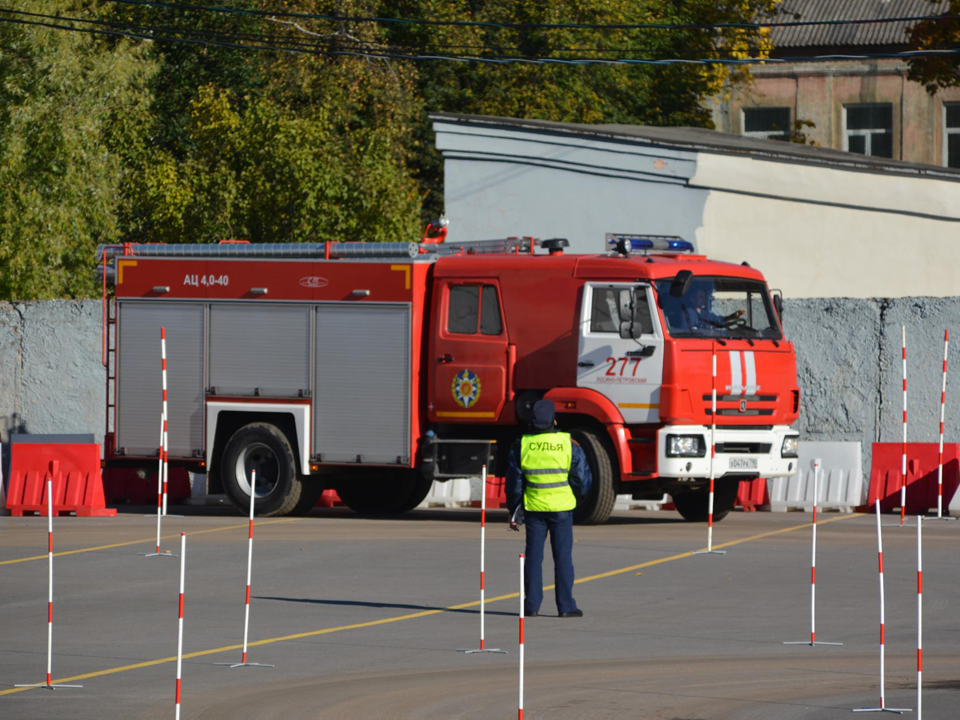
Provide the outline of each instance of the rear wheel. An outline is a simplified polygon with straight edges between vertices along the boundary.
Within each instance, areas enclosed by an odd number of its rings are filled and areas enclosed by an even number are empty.
[[[570,434],[584,452],[591,471],[592,481],[591,488],[586,497],[580,500],[574,512],[574,521],[580,524],[599,524],[605,522],[611,515],[615,502],[613,465],[606,440],[593,430],[587,429],[572,429]]]
[[[708,520],[709,486],[673,495],[673,501],[678,511],[685,520],[693,522],[704,522]],[[715,522],[722,520],[734,507],[739,488],[739,481],[733,480],[715,480],[714,507],[713,518]]]
[[[241,428],[235,432],[228,442],[221,458],[220,475],[224,491],[232,504],[246,515],[249,507],[251,479],[256,472],[255,500],[255,513],[263,517],[289,515],[303,498],[303,484],[298,472],[296,459],[290,442],[280,429],[270,423],[252,423]]]

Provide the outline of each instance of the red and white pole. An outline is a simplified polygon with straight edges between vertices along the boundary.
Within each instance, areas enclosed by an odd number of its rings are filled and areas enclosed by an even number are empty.
[[[247,663],[248,634],[250,611],[250,594],[252,567],[253,534],[256,476],[256,470],[252,470],[252,477],[250,483],[250,494],[248,540],[248,556],[245,601],[245,613],[242,658],[240,663],[215,663],[219,665],[228,665],[232,668],[250,666],[275,667],[271,664]]]
[[[816,641],[815,618],[816,563],[817,514],[818,510],[819,482],[819,476],[821,469],[821,459],[817,458],[813,460],[814,468],[813,497],[812,540],[811,581],[811,630],[809,643],[802,641],[785,642],[784,644],[807,644],[811,646],[819,645],[842,645],[842,643]]]
[[[161,361],[162,383],[162,408],[164,421],[163,428],[162,467],[163,471],[162,476],[162,514],[167,515],[168,466],[168,426],[167,421],[169,417],[168,406],[167,363],[166,355],[165,328],[161,326]]]
[[[48,644],[48,653],[47,664],[46,685],[51,687],[52,667],[52,635],[53,625],[52,621],[53,611],[53,507],[54,500],[53,493],[52,478],[48,477],[47,484],[48,526]]]
[[[711,347],[712,372],[711,379],[711,420],[710,443],[709,484],[708,507],[708,543],[706,551],[699,551],[693,554],[726,554],[723,550],[717,551],[712,548],[715,478],[715,451],[716,445],[715,441],[717,406],[717,361],[716,346],[714,342]]]
[[[158,465],[157,502],[157,521],[156,554],[160,555],[161,535],[162,509],[162,486],[164,459],[164,439],[166,435],[166,416],[161,412],[160,435],[159,460]]]
[[[902,365],[903,387],[903,433],[902,456],[902,469],[900,503],[900,524],[904,526],[905,516],[905,499],[907,480],[907,376],[906,353],[905,325],[902,325]]]
[[[922,686],[922,518],[918,516],[917,521],[917,585],[918,603],[917,608],[918,612],[917,631],[917,719],[920,720],[922,712],[922,702],[921,698]]]
[[[878,545],[879,579],[880,601],[880,706],[876,708],[856,708],[853,712],[887,712],[902,713],[910,710],[902,708],[888,708],[884,705],[885,685],[885,611],[882,536],[880,517],[880,502],[879,497],[875,502],[875,510],[877,527]]]
[[[176,708],[176,720],[180,719],[181,695],[181,679],[183,648],[183,625],[184,603],[184,587],[186,547],[185,533],[181,533],[181,552],[179,601],[178,606],[178,638],[177,661],[176,684],[176,694],[175,698]]]
[[[485,527],[487,480],[487,467],[483,464],[481,474],[481,505],[480,580],[480,645],[479,649],[463,651],[468,654],[482,652],[499,653],[506,654],[505,650],[485,648]]]
[[[519,624],[519,691],[518,720],[523,720],[524,673],[524,606],[525,602],[524,581],[524,571],[525,559],[523,554],[519,554],[520,566],[520,601]]]
[[[52,477],[48,475],[46,482],[48,526],[48,629],[46,682],[42,684],[16,685],[15,687],[39,687],[49,689],[68,687],[75,688],[83,687],[79,685],[52,685],[52,652],[53,614],[53,514],[54,498]]]
[[[942,372],[941,407],[939,429],[938,473],[937,519],[943,519],[942,494],[943,462],[944,426],[945,414],[945,396],[947,373],[948,343],[950,330],[946,329],[944,335],[944,348]]]

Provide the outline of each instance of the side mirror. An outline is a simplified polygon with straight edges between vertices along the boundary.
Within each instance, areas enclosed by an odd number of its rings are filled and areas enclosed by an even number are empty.
[[[689,289],[693,276],[691,271],[687,270],[683,270],[678,272],[671,284],[669,292],[670,296],[679,298],[686,294]]]
[[[619,334],[622,339],[629,339],[634,337],[634,302],[633,291],[628,289],[624,289],[619,292],[618,299],[618,305],[620,322],[619,329]]]
[[[781,291],[775,290],[772,298],[774,307],[777,313],[779,318],[782,323],[783,317],[783,300]]]

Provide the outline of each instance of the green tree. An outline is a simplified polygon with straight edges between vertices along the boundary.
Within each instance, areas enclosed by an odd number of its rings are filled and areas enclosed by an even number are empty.
[[[923,84],[931,96],[941,89],[960,86],[960,56],[952,53],[925,57],[913,57],[908,60],[909,66],[908,79]],[[960,48],[960,19],[922,21],[907,30],[907,35],[911,50],[939,50]],[[936,13],[955,17],[960,16],[960,0],[929,0],[931,14]]]
[[[137,139],[124,135],[136,127],[135,118],[146,115],[149,97],[146,87],[154,68],[141,45],[125,41],[109,42],[86,34],[0,23],[0,299],[24,299],[89,296],[96,292],[92,261],[98,243],[115,243],[121,234],[115,204],[127,170],[114,144],[136,145]],[[71,1],[21,2],[23,9],[45,12],[63,12],[76,6]]]

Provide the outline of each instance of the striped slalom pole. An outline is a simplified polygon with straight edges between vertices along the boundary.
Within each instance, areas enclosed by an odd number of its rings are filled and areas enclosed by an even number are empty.
[[[186,550],[186,538],[185,533],[181,532],[180,562],[180,581],[178,611],[178,640],[175,702],[176,706],[175,716],[176,720],[180,719],[181,697],[181,682],[183,647],[183,624],[184,602],[184,585]]]
[[[158,467],[157,500],[156,521],[157,519],[155,552],[151,553],[140,553],[146,557],[161,556],[176,557],[176,554],[166,553],[161,552],[161,539],[162,509],[163,494],[162,483],[164,468],[164,449],[166,433],[166,417],[161,413],[160,426],[160,441]]]
[[[524,606],[525,602],[524,579],[524,572],[525,558],[523,554],[519,554],[520,568],[520,600],[519,623],[519,691],[518,720],[523,720],[524,673]]]
[[[875,502],[875,510],[877,527],[878,547],[879,579],[880,607],[880,706],[872,708],[855,708],[853,712],[891,712],[900,714],[911,709],[899,708],[887,708],[884,703],[885,687],[885,612],[882,537],[880,518],[880,502],[878,498]]]
[[[922,700],[921,696],[922,690],[922,519],[918,515],[917,522],[917,591],[918,600],[917,609],[917,718],[920,720],[922,713]]]
[[[487,482],[487,466],[483,464],[481,474],[481,521],[480,562],[480,649],[462,650],[467,654],[481,653],[485,652],[506,654],[506,651],[498,649],[486,649],[485,644],[485,525]]]
[[[708,542],[706,551],[695,551],[694,554],[727,554],[722,550],[713,550],[712,545],[715,479],[715,451],[716,445],[715,440],[717,405],[716,381],[717,377],[717,363],[716,344],[712,342],[711,349],[712,368],[711,385],[711,420],[710,443],[709,484],[708,507]]]
[[[242,658],[240,663],[214,663],[218,665],[227,665],[233,668],[248,666],[275,667],[271,664],[247,663],[248,634],[250,610],[250,592],[252,568],[253,530],[256,477],[256,470],[252,470],[252,477],[250,483],[250,496],[248,538],[248,557],[245,602],[245,613]]]
[[[167,421],[169,417],[168,405],[167,365],[165,335],[165,327],[160,327],[161,341],[161,363],[162,385],[162,405],[164,421],[163,434],[163,446],[162,450],[163,460],[162,493],[162,514],[167,515],[168,464],[168,428]]]
[[[819,487],[818,481],[822,463],[820,457],[813,460],[814,468],[813,507],[812,530],[812,550],[811,573],[811,629],[809,642],[801,641],[784,642],[784,644],[805,644],[810,646],[821,645],[842,645],[842,643],[832,642],[816,641],[815,608],[816,572],[816,552],[817,518]]]
[[[903,388],[903,433],[902,456],[901,482],[900,505],[900,524],[904,526],[905,516],[905,499],[907,479],[907,376],[906,353],[905,325],[902,325],[902,366]]]
[[[78,688],[82,685],[64,685],[52,683],[52,647],[53,625],[53,509],[54,501],[52,477],[48,475],[46,482],[48,529],[48,625],[46,682],[39,684],[16,685],[15,687],[38,687],[47,689],[64,688]]]
[[[939,431],[938,474],[937,514],[935,518],[926,518],[926,519],[949,520],[955,520],[956,518],[943,515],[942,499],[943,457],[944,430],[945,410],[945,395],[947,374],[948,343],[950,330],[946,329],[944,335],[944,349],[942,371],[941,405]]]

